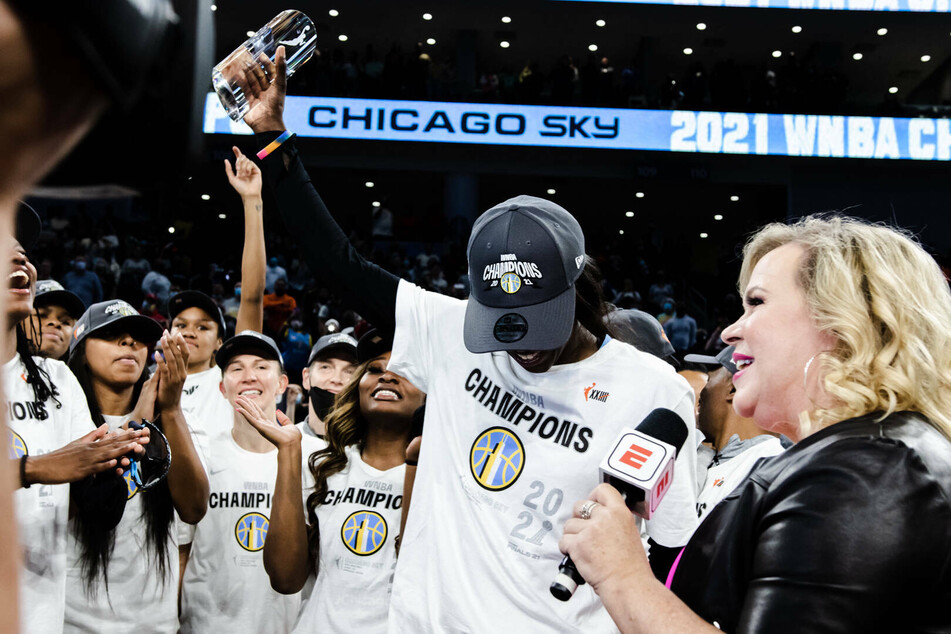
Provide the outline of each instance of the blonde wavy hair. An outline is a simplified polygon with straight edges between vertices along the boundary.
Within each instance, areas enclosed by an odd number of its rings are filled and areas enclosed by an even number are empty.
[[[821,331],[833,334],[837,342],[833,350],[817,356],[825,391],[835,400],[836,405],[803,413],[799,418],[803,436],[836,422],[880,411],[882,419],[896,411],[913,411],[924,415],[935,427],[951,440],[951,290],[935,260],[907,232],[849,217],[820,215],[806,217],[792,224],[772,223],[757,231],[746,244],[739,284],[740,292],[744,293],[755,265],[770,251],[793,242],[805,248],[798,279],[815,323]]]

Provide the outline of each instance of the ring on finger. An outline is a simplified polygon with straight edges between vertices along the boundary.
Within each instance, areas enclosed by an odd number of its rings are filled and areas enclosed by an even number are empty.
[[[580,519],[586,520],[590,519],[593,508],[600,505],[598,502],[591,500],[587,500],[582,506],[579,512]]]

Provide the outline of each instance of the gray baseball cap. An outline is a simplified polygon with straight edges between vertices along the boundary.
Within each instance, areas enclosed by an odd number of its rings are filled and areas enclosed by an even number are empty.
[[[226,340],[216,353],[215,359],[216,363],[223,371],[233,357],[243,354],[252,354],[265,359],[278,361],[282,371],[284,370],[282,355],[275,341],[268,336],[252,330],[245,330]]]
[[[38,307],[54,305],[63,307],[72,318],[78,319],[82,316],[86,309],[85,305],[82,300],[75,294],[65,289],[58,281],[52,280],[40,280],[36,282],[34,306]]]
[[[311,349],[307,363],[308,367],[319,357],[330,357],[332,353],[337,353],[353,360],[357,360],[357,340],[350,335],[345,333],[334,333],[320,337]]]
[[[684,361],[690,363],[696,363],[706,365],[710,365],[721,366],[728,370],[730,374],[734,374],[738,371],[732,359],[735,346],[729,346],[720,351],[716,356],[697,354],[689,354],[684,357]]]
[[[508,200],[483,213],[475,222],[468,245],[469,276],[471,287],[464,320],[464,342],[467,349],[474,353],[514,350],[551,350],[563,346],[569,338],[575,322],[575,284],[585,265],[584,237],[579,222],[564,209],[551,201],[524,195]]]
[[[633,309],[620,309],[608,313],[605,317],[605,321],[612,325],[618,340],[632,345],[639,350],[646,352],[664,360],[676,353],[660,323],[655,317],[644,311]]]
[[[93,335],[107,331],[120,331],[128,333],[142,343],[151,344],[161,338],[164,329],[158,322],[151,318],[140,314],[127,302],[118,299],[93,304],[86,310],[75,324],[69,350],[71,355],[81,341]]]

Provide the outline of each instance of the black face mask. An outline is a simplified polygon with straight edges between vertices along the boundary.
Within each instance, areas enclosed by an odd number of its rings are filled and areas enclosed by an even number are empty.
[[[334,404],[335,394],[317,387],[311,386],[308,392],[309,399],[314,408],[315,412],[319,419],[323,421],[332,409]]]

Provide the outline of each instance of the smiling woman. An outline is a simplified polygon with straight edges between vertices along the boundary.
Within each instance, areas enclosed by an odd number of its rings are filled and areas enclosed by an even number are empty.
[[[345,388],[337,395],[334,408],[326,418],[328,447],[312,454],[308,463],[316,484],[306,503],[306,523],[300,505],[292,517],[275,512],[272,516],[264,556],[272,586],[283,592],[298,592],[310,574],[316,573],[316,581],[299,617],[299,631],[336,631],[385,632],[403,496],[405,450],[411,438],[420,433],[413,428],[414,414],[424,403],[425,395],[410,382],[388,369],[392,339],[373,329],[362,337],[357,348],[360,364]],[[301,497],[300,488],[281,489],[281,476],[288,471],[279,465],[276,507],[285,500],[292,504]],[[350,599],[358,594],[361,598],[358,609]],[[298,476],[290,482],[301,482]]]

